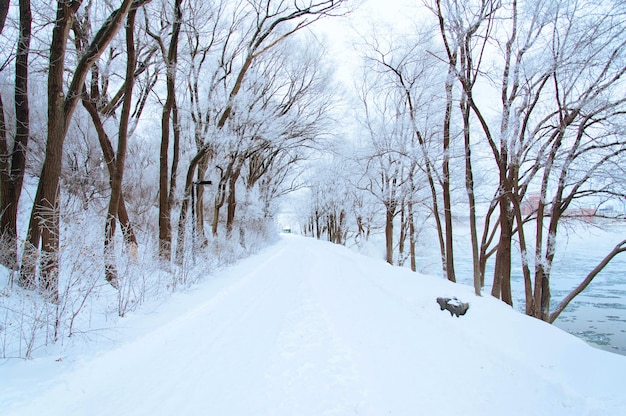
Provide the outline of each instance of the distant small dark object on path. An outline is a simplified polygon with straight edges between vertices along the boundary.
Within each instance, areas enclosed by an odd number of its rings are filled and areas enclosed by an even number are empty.
[[[461,301],[455,297],[450,298],[446,297],[438,297],[437,302],[443,312],[444,309],[450,312],[451,316],[456,315],[457,318],[461,315],[465,315],[469,307],[469,303],[465,303]]]

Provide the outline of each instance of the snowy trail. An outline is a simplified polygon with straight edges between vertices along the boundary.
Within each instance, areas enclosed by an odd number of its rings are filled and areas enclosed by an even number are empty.
[[[235,415],[249,407],[250,392],[258,391],[263,381],[263,364],[272,349],[285,314],[296,306],[297,299],[281,296],[272,296],[276,290],[289,293],[296,290],[298,282],[288,274],[276,269],[277,264],[287,270],[294,264],[285,263],[282,254],[286,247],[281,247],[262,263],[236,277],[232,285],[176,319],[138,339],[98,358],[68,375],[66,380],[47,392],[24,409],[20,409],[16,414],[37,414],[38,408],[46,408],[46,414],[139,415],[197,414],[205,409],[211,409],[216,402],[227,403]],[[44,405],[57,400],[59,409],[52,409]],[[128,403],[135,404],[128,409]]]
[[[471,289],[388,266],[384,262],[363,257],[343,248],[289,235],[274,246],[218,276],[223,286],[203,285],[192,295],[185,310],[112,350],[76,363],[38,396],[14,403],[4,412],[0,399],[0,415],[284,415],[446,415],[459,412],[465,415],[584,415],[623,416],[626,412],[626,401],[622,395],[626,358],[595,350],[561,331],[522,316],[494,300],[473,298]],[[439,311],[434,298],[443,295],[457,295],[473,302],[469,314],[458,319]]]

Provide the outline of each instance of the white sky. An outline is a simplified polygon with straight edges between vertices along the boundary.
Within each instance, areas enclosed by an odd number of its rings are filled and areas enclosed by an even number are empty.
[[[326,19],[316,23],[312,30],[315,34],[325,38],[325,42],[328,46],[328,52],[337,63],[338,77],[347,81],[354,77],[356,69],[360,63],[360,57],[353,45],[358,39],[358,32],[365,33],[373,26],[400,34],[409,32],[413,24],[423,11],[418,10],[421,4],[421,0],[362,0],[353,12],[346,16]]]

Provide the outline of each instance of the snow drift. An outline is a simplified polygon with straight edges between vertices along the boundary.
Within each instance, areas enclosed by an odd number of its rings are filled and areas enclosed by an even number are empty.
[[[495,299],[474,297],[471,288],[387,265],[382,261],[364,257],[339,246],[295,236],[284,236],[277,244],[227,270],[210,277],[192,292],[176,295],[156,311],[146,311],[121,321],[114,340],[71,349],[31,361],[9,361],[0,366],[0,414],[5,415],[283,415],[432,415],[497,416],[582,415],[623,416],[626,412],[626,398],[623,394],[626,357],[601,351],[554,327],[518,313]],[[435,302],[439,296],[454,297],[471,304],[466,316],[452,317]]]

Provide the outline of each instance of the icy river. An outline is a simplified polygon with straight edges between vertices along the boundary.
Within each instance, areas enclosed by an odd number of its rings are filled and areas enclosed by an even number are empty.
[[[556,326],[573,334],[600,348],[626,356],[626,252],[615,257],[587,288],[572,301],[555,322]],[[603,229],[592,226],[578,226],[574,229],[564,229],[559,239],[551,277],[552,309],[604,258],[616,244],[626,238],[626,223],[612,223]],[[472,268],[470,251],[463,243],[468,240],[461,227],[457,227],[457,243],[455,247],[455,269],[458,282],[471,285]],[[523,280],[520,267],[519,252],[514,253],[513,275],[514,307],[523,312],[524,308]],[[422,258],[418,268],[429,273],[436,273],[433,258],[430,254]],[[490,285],[492,277],[493,263],[487,270],[486,284]],[[484,293],[489,293],[491,287],[486,287]]]

